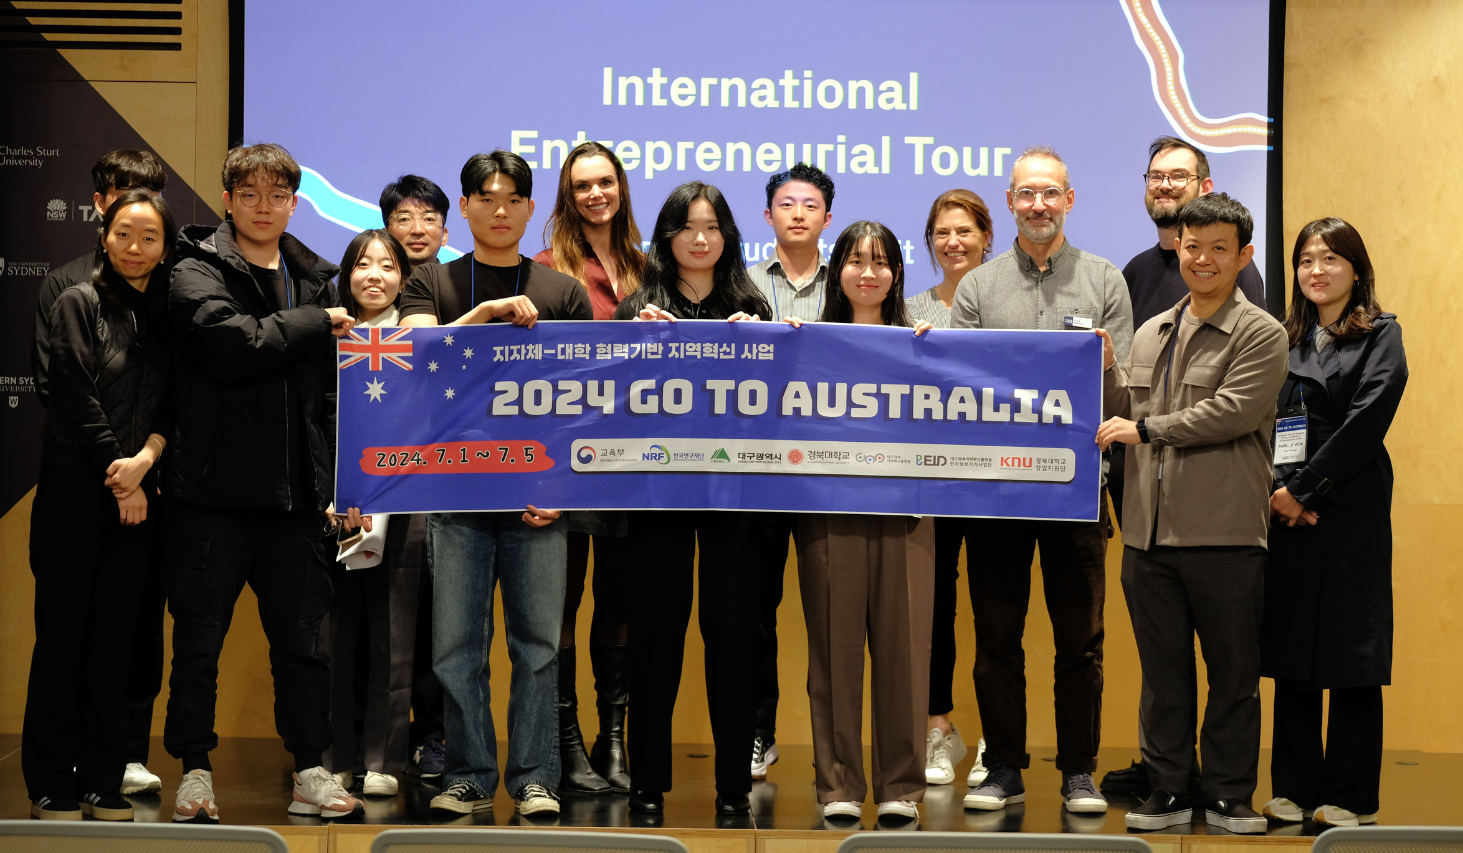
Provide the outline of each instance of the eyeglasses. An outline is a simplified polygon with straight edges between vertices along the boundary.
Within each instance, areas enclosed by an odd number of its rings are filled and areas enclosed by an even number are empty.
[[[1014,190],[1012,194],[1017,205],[1028,206],[1033,205],[1039,196],[1044,204],[1051,205],[1055,204],[1065,196],[1068,188],[1064,187],[1048,187],[1040,190],[1025,188]]]
[[[260,201],[262,197],[267,199],[271,207],[278,209],[285,207],[294,196],[293,192],[278,189],[270,191],[267,196],[263,196],[257,191],[250,189],[244,189],[233,192],[233,197],[247,207],[255,207]]]
[[[1173,189],[1182,189],[1195,177],[1183,172],[1167,175],[1156,171],[1144,173],[1143,177],[1149,188],[1159,188],[1166,180]]]
[[[419,224],[426,229],[440,229],[444,223],[444,218],[438,214],[433,212],[420,215],[409,213],[399,213],[392,216],[391,221],[393,225],[401,227],[409,227],[414,224]]]

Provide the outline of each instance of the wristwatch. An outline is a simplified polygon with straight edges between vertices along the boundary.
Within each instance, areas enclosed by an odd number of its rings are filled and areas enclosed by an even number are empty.
[[[1139,436],[1140,442],[1145,444],[1149,443],[1149,437],[1146,424],[1146,418],[1141,418],[1136,422],[1135,426]]]

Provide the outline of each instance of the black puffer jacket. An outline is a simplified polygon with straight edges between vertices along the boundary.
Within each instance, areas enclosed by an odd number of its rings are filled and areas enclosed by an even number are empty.
[[[144,294],[119,281],[101,287],[88,283],[69,288],[57,297],[50,316],[50,403],[43,431],[43,465],[59,465],[94,473],[99,485],[112,461],[136,455],[154,431],[165,436],[172,430],[164,400],[168,385],[169,357],[163,334],[166,270],[154,273],[155,288]]]
[[[279,310],[252,274],[234,239],[231,223],[216,226],[189,226],[179,235],[178,261],[169,292],[169,321],[175,359],[173,390],[177,426],[165,458],[163,489],[167,497],[217,509],[325,510],[333,494],[336,395],[335,350],[327,308],[340,304],[332,280],[339,270],[287,233],[281,237],[280,252],[294,289],[296,307]],[[313,488],[309,507],[293,506],[290,485],[302,472],[289,470],[290,446],[301,438],[290,434],[289,401],[293,382],[302,408],[311,470],[304,478]]]

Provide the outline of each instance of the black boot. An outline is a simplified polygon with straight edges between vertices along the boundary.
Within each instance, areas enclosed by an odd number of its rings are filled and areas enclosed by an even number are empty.
[[[616,792],[629,792],[632,782],[628,772],[624,736],[628,694],[627,685],[628,647],[623,645],[611,646],[591,646],[590,652],[597,696],[600,730],[592,751],[590,761],[593,767]]]
[[[591,766],[585,751],[577,716],[577,702],[575,685],[576,665],[576,653],[573,647],[558,649],[559,679],[558,717],[559,721],[559,745],[561,756],[561,786],[570,790],[596,794],[611,792],[611,787]]]

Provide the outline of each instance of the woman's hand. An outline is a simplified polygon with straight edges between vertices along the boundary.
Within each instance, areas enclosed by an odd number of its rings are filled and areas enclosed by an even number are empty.
[[[755,314],[749,314],[739,311],[729,317],[728,322],[750,321],[754,322],[760,320],[759,316]]]
[[[1286,487],[1281,487],[1272,494],[1270,505],[1273,516],[1283,519],[1288,527],[1303,526],[1309,526],[1317,524],[1319,519],[1318,512],[1307,509],[1297,500],[1293,496]]]
[[[134,488],[127,496],[118,498],[120,523],[126,526],[136,526],[146,520],[148,503],[145,493],[139,489]]]
[[[114,460],[107,469],[104,485],[112,490],[114,497],[120,500],[129,496],[137,490],[142,479],[155,462],[156,457],[148,448],[136,456]]]
[[[656,306],[652,303],[648,303],[638,314],[637,319],[643,321],[647,321],[666,320],[671,322],[675,322],[677,318],[668,312]]]
[[[343,337],[355,326],[356,322],[349,314],[345,308],[333,307],[325,309],[332,323],[331,334],[336,337]]]
[[[804,321],[797,317],[790,316],[783,318],[783,322],[790,325],[794,328],[800,328]]]
[[[548,526],[558,520],[562,516],[562,511],[540,509],[531,505],[527,505],[526,510],[522,517],[523,522],[534,528],[540,528]]]
[[[1097,432],[1096,441],[1099,445],[1101,450],[1107,450],[1111,444],[1116,443],[1135,445],[1141,442],[1137,429],[1135,421],[1130,420],[1119,417],[1113,417],[1102,424]]]
[[[934,328],[932,324],[926,321],[919,321],[914,328],[914,336],[921,336],[926,332]]]
[[[1103,340],[1103,367],[1104,371],[1111,368],[1115,363],[1115,353],[1112,339],[1105,329],[1096,329],[1095,332]]]

